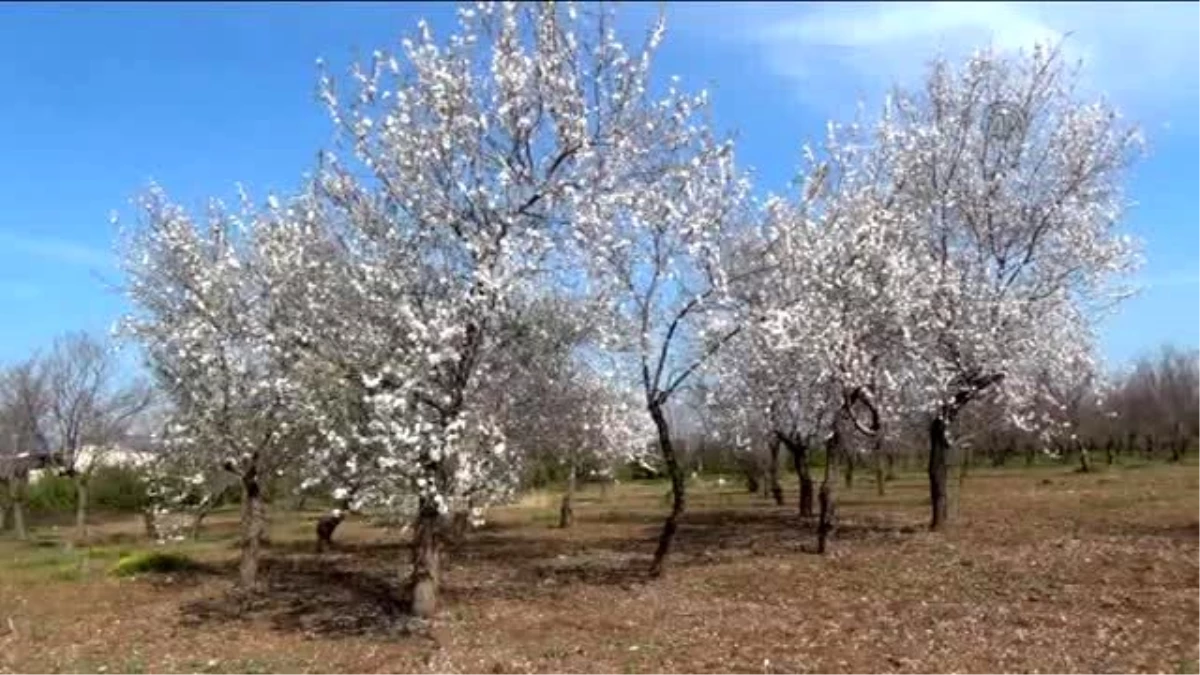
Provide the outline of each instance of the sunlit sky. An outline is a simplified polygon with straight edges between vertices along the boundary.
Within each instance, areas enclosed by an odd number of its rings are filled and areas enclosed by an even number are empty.
[[[0,85],[7,94],[0,116],[5,152],[0,175],[0,364],[24,357],[68,329],[107,331],[126,307],[119,294],[110,212],[132,220],[131,199],[153,179],[175,198],[198,208],[208,196],[229,196],[240,181],[256,196],[293,189],[333,130],[314,97],[317,56],[336,64],[396,43],[423,16],[442,34],[453,24],[453,5],[412,3],[106,4],[4,3],[0,5]],[[760,192],[787,190],[805,140],[820,138],[826,119],[850,117],[859,99],[877,103],[888,82],[913,82],[937,49],[954,56],[986,43],[1013,49],[1068,32],[1067,52],[1085,60],[1085,88],[1108,96],[1146,131],[1150,153],[1130,174],[1127,230],[1146,242],[1141,293],[1104,325],[1103,351],[1115,366],[1167,342],[1195,348],[1200,320],[1200,268],[1198,27],[1200,6],[1195,3],[923,3],[742,4],[667,4],[668,36],[656,68],[657,77],[680,75],[686,85],[712,91],[717,126],[737,137],[741,162],[752,169]],[[618,9],[630,39],[638,39],[658,7],[647,2]]]

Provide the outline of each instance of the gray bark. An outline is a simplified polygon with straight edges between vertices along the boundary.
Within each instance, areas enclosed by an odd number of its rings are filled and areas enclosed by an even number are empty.
[[[948,456],[950,448],[947,427],[947,422],[940,414],[932,420],[930,426],[930,450],[928,471],[930,486],[931,510],[930,530],[940,530],[948,520],[947,488],[948,476]]]
[[[768,476],[771,495],[777,505],[782,506],[784,502],[783,490],[780,482],[779,469],[779,457],[781,441],[777,438],[773,438],[769,443],[769,455]]]
[[[88,506],[90,497],[89,492],[88,477],[78,472],[74,478],[76,492],[75,537],[77,542],[81,545],[86,542],[88,534],[87,525]]]
[[[835,421],[833,431],[826,443],[826,457],[824,477],[818,493],[819,510],[817,551],[821,554],[826,553],[829,539],[833,533],[836,526],[837,513],[836,494],[837,472],[842,459],[841,434],[840,423]]]
[[[435,503],[430,499],[422,498],[419,510],[413,544],[412,571],[410,581],[410,609],[413,616],[423,619],[432,618],[437,609],[440,583],[441,561],[441,545],[439,527],[439,514]]]
[[[561,501],[559,527],[562,528],[569,528],[573,523],[573,499],[576,486],[577,470],[573,459],[569,468],[566,488]]]
[[[261,549],[266,533],[266,518],[264,497],[256,474],[253,470],[242,479],[242,528],[243,532],[241,556],[239,566],[240,583],[244,591],[250,591],[257,588]]]
[[[8,479],[8,485],[14,532],[17,539],[23,541],[28,540],[29,536],[25,518],[25,512],[24,507],[26,495],[26,480],[18,477]]]

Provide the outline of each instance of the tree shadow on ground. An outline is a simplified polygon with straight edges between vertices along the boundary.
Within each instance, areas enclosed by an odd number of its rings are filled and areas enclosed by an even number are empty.
[[[794,513],[783,514],[776,510],[742,511],[712,511],[684,515],[677,539],[679,552],[710,557],[717,551],[727,559],[731,553],[747,557],[789,556],[800,552],[815,553],[817,519],[813,517],[802,518]],[[830,540],[834,546],[865,541],[899,539],[921,530],[915,524],[899,518],[856,514],[839,516]]]
[[[598,519],[609,524],[624,522],[637,526],[623,536],[542,537],[511,534],[471,537],[452,558],[454,565],[477,569],[506,568],[506,576],[469,588],[471,597],[492,596],[515,597],[564,590],[576,585],[631,587],[652,581],[648,573],[662,518],[635,513],[605,515]],[[782,557],[815,552],[816,521],[773,510],[707,510],[683,515],[668,561],[669,568],[683,569],[709,566],[743,558]],[[834,545],[869,540],[898,540],[925,530],[914,522],[857,516],[840,521],[834,535]]]
[[[408,562],[407,542],[391,541],[347,541],[318,556],[308,540],[274,543],[261,571],[263,578],[262,591],[250,597],[233,592],[189,603],[181,608],[185,623],[223,622],[233,619],[266,619],[275,629],[330,637],[401,634],[408,615],[401,575]],[[500,528],[473,532],[460,541],[447,544],[443,596],[444,606],[492,600],[516,600],[566,594],[581,586],[630,589],[652,581],[648,573],[661,521],[660,514],[612,514],[581,519],[572,530]],[[812,551],[815,540],[815,522],[780,510],[706,510],[684,514],[668,564],[673,570],[703,567],[746,558],[793,555]],[[911,524],[857,516],[839,522],[834,541],[904,537],[919,529]],[[611,526],[598,531],[588,523],[625,524],[632,526],[614,536]],[[236,576],[235,564],[227,568],[228,577]]]
[[[814,517],[801,518],[793,512],[784,513],[780,507],[759,509],[711,509],[685,513],[681,519],[672,550],[683,555],[702,553],[706,551],[735,549],[764,554],[783,554],[795,552],[815,537],[817,523]],[[925,530],[918,521],[908,518],[856,514],[839,517],[833,540],[855,540],[901,537]],[[595,520],[609,524],[642,525],[657,531],[664,518],[659,514],[614,512],[595,516]]]
[[[251,595],[232,589],[212,597],[192,601],[181,606],[182,624],[192,625],[266,619],[275,630],[331,637],[346,637],[360,635],[393,635],[403,628],[403,621],[408,613],[400,583],[372,570],[344,567],[337,560],[310,558],[268,559],[260,570],[262,589]]]
[[[189,559],[185,567],[168,571],[145,573],[135,575],[139,580],[156,588],[178,591],[182,588],[188,588],[198,586],[215,578],[226,578],[232,574],[233,565],[197,561]]]

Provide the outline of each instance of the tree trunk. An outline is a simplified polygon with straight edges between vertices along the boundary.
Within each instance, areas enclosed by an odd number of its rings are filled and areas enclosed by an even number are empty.
[[[686,507],[686,490],[683,473],[675,455],[670,436],[668,424],[659,403],[655,402],[648,407],[657,430],[660,449],[672,483],[672,507],[660,534],[650,570],[651,577],[658,577],[662,575],[666,558],[678,527],[678,522]]]
[[[759,479],[755,467],[749,466],[745,469],[746,485],[748,493],[753,494],[757,494],[760,487]]]
[[[877,496],[885,496],[885,479],[886,481],[884,462],[884,444],[881,430],[877,430],[874,443],[875,476],[876,480]]]
[[[798,477],[799,485],[799,500],[798,505],[800,517],[805,518],[814,516],[814,482],[811,476],[811,470],[808,463],[808,443],[802,439],[797,440],[787,438],[783,441],[787,444],[792,457],[793,465]]]
[[[441,545],[439,529],[439,513],[435,502],[428,498],[422,498],[419,509],[416,531],[413,538],[412,561],[412,569],[410,583],[410,599],[412,615],[422,619],[431,619],[437,609],[440,583],[441,559]]]
[[[895,451],[889,451],[885,453],[886,468],[885,475],[885,480],[890,482],[896,480],[895,461]]]
[[[81,473],[77,473],[74,478],[76,492],[75,537],[76,541],[79,545],[83,545],[86,541],[88,533],[87,530],[87,517],[89,497],[88,484],[88,478]]]
[[[1176,423],[1174,427],[1174,441],[1171,446],[1171,453],[1170,462],[1177,463],[1181,461],[1185,453],[1187,445],[1187,440],[1182,428],[1182,424]]]
[[[19,477],[15,477],[8,480],[9,488],[9,493],[12,512],[14,533],[17,539],[23,541],[27,540],[29,536],[24,514],[25,487],[26,479]]]
[[[191,526],[190,536],[193,541],[198,539],[203,521],[216,507],[222,499],[228,487],[219,489],[215,492],[211,492],[203,499],[198,507]]]
[[[262,544],[266,535],[265,506],[261,486],[257,479],[257,472],[252,470],[242,477],[242,512],[241,516],[242,534],[242,549],[239,570],[241,584],[243,591],[253,591],[258,585],[258,570]]]
[[[563,495],[560,508],[560,513],[559,528],[569,528],[573,523],[573,498],[576,487],[577,470],[573,458],[568,473],[566,489]]]
[[[780,482],[779,469],[779,456],[781,443],[778,438],[773,438],[769,443],[769,458],[768,473],[771,495],[777,505],[782,506],[784,502],[783,490]]]
[[[451,518],[449,540],[456,545],[462,542],[465,538],[470,529],[470,517],[471,507],[454,512]]]
[[[198,540],[202,523],[208,512],[202,505],[193,518],[190,530],[190,538],[194,541]]]
[[[155,542],[160,538],[153,506],[146,506],[142,512],[143,522],[146,536],[149,541]]]
[[[11,492],[12,483],[16,478],[3,479],[4,485],[4,489],[3,494],[0,498],[0,534],[8,531],[13,525],[10,513],[13,511],[14,503]]]
[[[836,526],[836,493],[837,471],[842,458],[840,423],[835,421],[833,431],[826,443],[825,450],[826,455],[825,472],[818,496],[820,511],[817,531],[818,535],[817,550],[819,554],[823,554],[827,551],[828,541]]]
[[[190,531],[190,536],[193,541],[199,540],[198,539],[203,521],[210,512],[217,501],[215,495],[210,495],[204,498],[198,507],[193,519]],[[245,512],[245,503],[243,500],[243,515]]]
[[[845,453],[845,458],[846,470],[845,477],[846,489],[853,489],[854,470],[855,472],[856,463],[855,459],[851,453]]]
[[[1078,450],[1080,462],[1080,473],[1090,473],[1092,468],[1090,458],[1090,454],[1088,446],[1079,440],[1076,440],[1076,445]]]
[[[319,518],[316,524],[316,532],[317,538],[316,549],[317,553],[322,553],[327,550],[333,548],[333,536],[337,528],[346,516],[340,508],[336,508]]]
[[[1026,466],[1028,468],[1033,466],[1035,461],[1036,452],[1036,448],[1031,445],[1027,445],[1025,454]]]
[[[940,530],[948,519],[947,491],[948,469],[948,457],[950,449],[946,419],[944,415],[936,415],[930,423],[930,449],[928,471],[931,502],[931,517],[930,530]]]
[[[959,513],[960,505],[959,500],[964,493],[965,479],[968,477],[969,459],[972,452],[971,444],[963,446],[959,446],[957,455],[958,463],[958,480],[956,488],[952,494],[948,494],[948,512],[955,516]]]
[[[1112,466],[1115,462],[1115,452],[1116,442],[1114,438],[1110,436],[1107,440],[1105,445],[1106,463],[1108,466]]]

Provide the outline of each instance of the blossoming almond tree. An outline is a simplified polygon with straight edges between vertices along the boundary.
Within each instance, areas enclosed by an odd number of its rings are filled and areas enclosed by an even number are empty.
[[[262,266],[261,233],[269,231],[272,213],[253,210],[244,197],[241,213],[231,214],[215,203],[205,224],[199,223],[155,187],[142,200],[142,223],[130,233],[124,260],[128,294],[135,311],[125,320],[125,330],[142,345],[148,365],[171,404],[170,421],[163,441],[175,452],[188,454],[191,466],[220,466],[237,476],[242,489],[242,549],[239,580],[246,591],[256,587],[260,548],[266,532],[264,485],[269,476],[293,459],[300,429],[294,422],[303,416],[300,397],[287,373],[296,359],[273,335],[279,316]]]
[[[439,516],[464,500],[503,494],[515,479],[502,427],[483,393],[498,367],[499,329],[514,298],[563,270],[570,233],[598,233],[616,203],[624,206],[646,190],[710,193],[678,169],[667,182],[646,175],[664,166],[645,160],[661,149],[687,146],[691,103],[678,95],[658,107],[646,101],[649,55],[632,56],[617,40],[605,11],[597,19],[581,18],[574,5],[483,3],[461,9],[459,32],[440,43],[425,23],[397,56],[377,51],[369,63],[352,67],[348,94],[324,76],[320,94],[352,150],[356,167],[329,155],[317,180],[321,199],[328,204],[338,238],[350,251],[351,304],[379,308],[380,323],[364,331],[367,336],[386,333],[393,342],[383,361],[362,369],[369,420],[363,441],[377,449],[373,471],[392,486],[379,494],[416,495],[417,517],[411,584],[413,614],[424,617],[434,613],[440,580]],[[675,224],[714,206],[684,195],[684,212],[671,215]],[[646,126],[679,118],[659,129]],[[637,203],[644,215],[650,203]]]
[[[330,544],[335,530],[348,513],[369,506],[386,508],[410,495],[392,495],[377,479],[375,448],[369,443],[368,377],[402,347],[401,325],[385,319],[402,297],[397,289],[404,288],[406,261],[379,260],[371,251],[358,251],[341,234],[337,211],[321,196],[319,178],[311,180],[304,191],[284,203],[272,202],[276,217],[271,225],[258,233],[261,273],[271,291],[275,318],[270,339],[294,358],[287,375],[305,413],[301,427],[312,439],[299,445],[295,464],[303,491],[321,486],[335,505],[317,524],[318,548]],[[389,262],[397,263],[393,286],[369,296],[361,292],[366,282]]]
[[[898,394],[912,382],[919,347],[909,322],[926,300],[926,277],[905,253],[914,243],[915,225],[903,212],[891,208],[896,196],[888,171],[892,158],[905,152],[904,139],[887,135],[885,121],[867,133],[855,125],[840,129],[832,125],[821,153],[807,148],[805,180],[796,202],[774,199],[769,203],[762,252],[771,263],[761,301],[763,347],[792,368],[795,384],[828,403],[817,408],[829,411],[824,432],[827,465],[818,496],[820,507],[818,548],[823,552],[835,522],[837,468],[850,448],[845,435],[850,423],[863,434],[882,440],[882,421],[901,400]]]
[[[751,323],[716,359],[713,367],[714,383],[707,386],[706,411],[709,418],[715,421],[714,432],[737,445],[740,438],[749,441],[756,436],[758,445],[765,445],[769,453],[768,476],[773,497],[777,503],[783,504],[782,490],[778,481],[778,453],[784,447],[790,453],[799,484],[798,512],[801,517],[814,516],[814,484],[809,466],[810,452],[817,437],[827,429],[832,400],[827,388],[823,389],[816,361],[799,349],[784,350],[771,333],[758,323]],[[765,283],[756,286],[754,295],[745,300],[764,308],[771,306],[766,294],[780,290],[777,286]]]
[[[619,465],[644,458],[656,433],[641,406],[641,398],[636,390],[621,390],[613,380],[599,376],[586,366],[577,366],[566,381],[575,407],[572,422],[568,425],[569,437],[565,439],[561,451],[568,468],[567,485],[560,510],[560,526],[569,527],[573,521],[573,496],[580,470],[586,466],[604,474],[610,474]]]
[[[748,491],[757,492],[763,472],[763,449],[771,450],[767,461],[777,460],[777,442],[773,437],[767,418],[767,409],[770,403],[763,390],[751,385],[749,379],[753,372],[744,366],[742,359],[748,356],[744,338],[748,332],[744,330],[712,358],[706,377],[694,385],[705,434],[725,449],[731,451],[739,466],[746,472]],[[766,468],[768,490],[777,486],[772,465],[768,464]]]
[[[657,431],[659,449],[672,484],[672,506],[658,541],[650,572],[660,576],[686,503],[685,475],[676,455],[665,409],[672,396],[740,331],[742,319],[728,288],[751,270],[730,270],[729,255],[736,231],[750,223],[744,206],[748,187],[735,168],[732,145],[713,138],[702,115],[707,105],[706,95],[688,96],[671,85],[663,101],[650,101],[644,78],[633,91],[612,91],[604,96],[638,100],[623,126],[621,145],[630,151],[611,158],[623,163],[620,188],[589,204],[577,224],[592,282],[614,318],[610,346],[627,357],[624,373],[632,373],[644,392],[646,407]],[[661,26],[650,39],[653,47],[661,36]]]
[[[503,333],[502,362],[495,377],[488,383],[502,413],[507,439],[528,468],[558,467],[566,470],[566,485],[560,509],[560,527],[569,527],[573,520],[573,495],[582,470],[608,474],[622,461],[632,461],[643,454],[653,434],[647,418],[627,393],[616,388],[616,381],[605,375],[607,359],[596,343],[601,318],[588,298],[538,297],[527,302]]]
[[[935,287],[925,312],[913,324],[925,344],[931,377],[925,393],[930,435],[931,528],[936,529],[946,523],[946,473],[950,426],[964,406],[1001,381],[1014,392],[1034,390],[1011,379],[1040,369],[1025,361],[1046,355],[1047,340],[1056,347],[1089,340],[1087,332],[1072,336],[1058,325],[1088,326],[1098,311],[1123,296],[1112,277],[1129,270],[1135,260],[1133,246],[1116,228],[1124,205],[1120,179],[1141,144],[1138,132],[1122,123],[1116,111],[1105,102],[1083,103],[1077,93],[1077,71],[1065,63],[1058,49],[1040,46],[1012,57],[984,50],[956,67],[943,59],[932,63],[922,91],[899,92],[889,110],[886,134],[910,139],[911,151],[898,155],[890,173],[899,192],[894,206],[917,218],[924,242],[914,252]]]
[[[1044,452],[1055,454],[1079,452],[1082,471],[1091,470],[1089,450],[1083,438],[1088,415],[1103,410],[1106,389],[1094,326],[1071,302],[1054,305],[1043,304],[1040,309],[1046,313],[1037,319],[1036,339],[1021,347],[1025,347],[1010,364],[1005,380],[992,397],[993,406],[1006,414],[1008,423],[1018,429],[1034,433]]]

